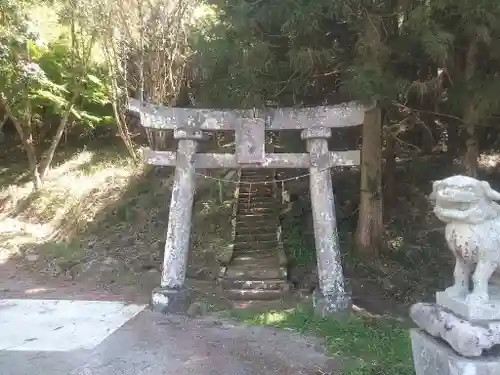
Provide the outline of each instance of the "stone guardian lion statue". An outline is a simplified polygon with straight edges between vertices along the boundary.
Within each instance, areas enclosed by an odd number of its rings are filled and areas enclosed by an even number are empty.
[[[490,279],[500,264],[500,205],[493,201],[500,200],[500,193],[492,189],[487,181],[480,181],[470,177],[458,175],[434,182],[430,198],[435,201],[434,213],[442,221],[446,223],[445,234],[447,243],[454,255],[456,260],[454,272],[454,285],[446,289],[446,293],[451,296],[464,298],[468,304],[484,304],[490,300],[489,287]],[[472,278],[472,289],[470,284]]]

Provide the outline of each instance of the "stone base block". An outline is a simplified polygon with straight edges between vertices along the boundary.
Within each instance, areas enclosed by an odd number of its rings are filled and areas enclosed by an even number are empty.
[[[322,317],[331,317],[335,319],[344,319],[350,316],[352,306],[352,299],[350,294],[345,293],[329,294],[325,294],[318,290],[315,290],[313,294],[313,304],[314,310],[316,314]]]
[[[446,343],[437,340],[431,336],[419,329],[411,329],[411,339],[414,363],[416,375],[496,375],[500,374],[500,356],[493,355],[476,358],[468,358],[460,356],[453,351]]]
[[[491,285],[489,289],[490,297],[490,301],[483,303],[468,303],[466,300],[466,295],[460,296],[454,296],[445,291],[440,291],[436,293],[436,303],[448,309],[467,320],[472,322],[500,320],[500,288]]]
[[[189,308],[190,304],[189,292],[186,288],[178,289],[173,289],[167,288],[159,287],[154,289],[152,293],[151,304],[154,311],[160,312],[164,314],[185,314]]]

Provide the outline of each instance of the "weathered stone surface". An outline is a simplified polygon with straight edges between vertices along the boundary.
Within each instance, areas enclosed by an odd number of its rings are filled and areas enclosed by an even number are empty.
[[[413,329],[411,332],[412,349],[416,375],[496,375],[500,374],[500,356],[491,356],[476,358],[469,358],[463,357],[454,352],[447,344],[439,341],[419,329]]]
[[[313,305],[315,313],[319,316],[324,317],[333,317],[338,320],[341,320],[349,317],[352,306],[352,296],[348,293],[344,293],[326,294],[326,295],[319,290],[316,289],[313,294]]]
[[[327,168],[311,167],[309,176],[314,229],[320,292],[325,298],[319,297],[315,308],[323,315],[327,313],[338,313],[350,308],[351,302],[346,289],[340,255],[340,250],[337,230],[332,183],[330,172]],[[318,138],[318,135],[328,135],[322,128],[315,131],[308,130],[302,132],[302,138],[307,140],[307,148],[312,157],[320,158],[328,153],[327,139]]]
[[[173,289],[160,287],[154,289],[152,293],[151,305],[154,311],[160,312],[164,314],[183,314],[187,313],[191,302],[190,300],[189,291],[185,288]]]
[[[190,120],[194,120],[199,128],[203,130],[233,130],[238,118],[250,118],[259,117],[265,120],[266,130],[299,129],[310,127],[322,126],[331,128],[357,126],[363,123],[365,112],[368,108],[355,101],[334,106],[324,106],[298,109],[294,108],[254,110],[223,110],[167,107],[146,103],[142,103],[138,100],[130,98],[128,107],[131,111],[140,113],[142,126],[157,129],[173,129],[184,126]]]
[[[496,285],[490,285],[489,290],[489,301],[484,303],[469,303],[467,300],[465,295],[454,295],[444,291],[440,291],[436,293],[436,302],[440,305],[452,311],[463,318],[473,322],[489,321],[500,320],[500,288]]]
[[[327,139],[331,137],[332,133],[331,129],[326,126],[316,126],[318,127],[313,127],[306,129],[303,130],[301,134],[302,139],[306,140],[321,139]]]
[[[265,159],[265,124],[263,119],[242,119],[240,122],[240,126],[236,127],[235,138],[237,159],[239,163],[246,164],[262,163]]]
[[[484,350],[489,350],[495,345],[500,344],[500,329],[499,325],[484,325],[474,324],[455,315],[448,310],[436,304],[419,303],[412,306],[410,314],[415,323],[422,329],[431,335],[445,340],[458,354],[468,357],[478,357],[482,355]]]
[[[174,139],[185,140],[194,140],[199,141],[203,139],[203,132],[200,130],[191,128],[187,127],[189,128],[178,128],[174,129]],[[196,125],[192,125],[190,126],[194,126]]]
[[[184,286],[191,230],[192,214],[192,209],[194,200],[195,184],[195,176],[194,157],[197,146],[197,140],[201,138],[201,133],[191,129],[175,132],[174,136],[179,137],[177,157],[177,165],[171,198],[163,265],[161,283],[161,288],[174,289],[178,289]]]
[[[264,155],[263,161],[256,166],[259,168],[276,169],[281,168],[309,168],[312,164],[310,154],[296,153],[269,153]],[[221,168],[228,169],[236,168],[249,169],[257,168],[252,164],[247,165],[243,164],[239,164],[238,156],[234,154],[224,153],[195,154],[194,160],[195,168],[200,169],[217,169]],[[349,151],[341,151],[329,152],[323,159],[322,163],[325,167],[329,166],[333,167],[338,166],[352,166],[359,165],[360,161],[360,150],[351,150]],[[173,151],[157,151],[146,148],[142,150],[144,164],[162,166],[176,166],[177,160],[177,153]]]
[[[500,193],[492,189],[486,181],[481,181],[465,176],[458,175],[434,182],[431,198],[435,200],[434,212],[439,219],[446,223],[445,236],[449,247],[455,256],[454,285],[446,289],[447,299],[442,293],[438,298],[452,309],[459,309],[458,313],[464,315],[463,303],[456,302],[464,298],[469,310],[468,315],[488,311],[487,307],[480,305],[486,305],[489,301],[489,282],[492,275],[500,263],[500,206],[493,200],[500,200]],[[473,282],[472,292],[469,292],[471,277]],[[491,313],[487,313],[482,316],[487,319]],[[494,314],[493,319],[499,316]]]

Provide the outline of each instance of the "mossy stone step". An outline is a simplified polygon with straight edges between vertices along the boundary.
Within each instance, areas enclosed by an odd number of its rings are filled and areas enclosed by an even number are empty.
[[[281,269],[277,268],[269,269],[258,269],[250,268],[243,266],[232,266],[231,263],[228,267],[224,276],[225,279],[242,280],[259,280],[278,279],[283,278],[283,274]]]
[[[259,187],[248,184],[244,184],[246,185],[240,186],[239,191],[240,193],[245,192],[252,192],[257,194],[266,193],[274,193],[275,190],[271,188],[263,188],[265,187],[259,188]]]
[[[220,280],[226,297],[233,300],[275,300],[280,298],[289,288],[286,278],[287,274],[286,268],[282,266],[279,251],[281,247],[276,235],[279,224],[279,213],[282,205],[273,182],[275,173],[268,170],[242,170],[237,203],[235,236],[233,247],[232,259]],[[268,180],[267,184],[261,183]]]
[[[248,248],[250,249],[234,249],[233,256],[233,258],[241,257],[246,256],[262,256],[273,255],[277,256],[278,252],[277,253],[277,249],[272,248],[268,249],[260,249],[256,248],[254,249]]]
[[[241,257],[232,260],[230,266],[235,267],[245,267],[250,268],[269,269],[267,270],[276,269],[280,269],[279,259],[276,255],[276,257],[265,259],[243,260],[240,259],[249,257]]]
[[[268,221],[270,219],[277,219],[279,216],[276,211],[265,211],[263,212],[242,212],[236,213],[236,217],[237,221],[240,221],[245,219],[264,220]]]
[[[252,207],[274,207],[278,208],[279,207],[275,202],[266,200],[261,198],[257,199],[253,198],[254,199],[242,199],[240,198],[237,202],[237,207],[251,208]]]
[[[287,282],[280,278],[279,279],[257,280],[242,280],[222,279],[221,282],[223,287],[227,289],[249,289],[272,290],[280,290],[287,287],[284,285]]]
[[[262,201],[266,200],[269,202],[278,202],[278,199],[274,197],[274,195],[270,193],[271,194],[263,194],[249,193],[243,192],[238,195],[238,201],[243,200],[247,200],[251,199],[258,200],[262,200]]]
[[[281,298],[283,294],[283,290],[250,289],[249,290],[243,289],[228,289],[224,291],[224,296],[229,300],[235,301],[240,300],[248,301],[253,300],[269,301],[276,300]]]
[[[276,239],[275,240],[265,241],[256,241],[240,242],[236,242],[234,243],[234,247],[235,251],[239,249],[259,249],[263,250],[266,249],[277,248],[278,246]]]
[[[235,253],[232,261],[237,262],[252,262],[255,260],[260,260],[274,262],[274,260],[278,259],[277,254],[273,252],[269,252],[268,254],[247,254]]]
[[[241,203],[250,202],[259,202],[272,204],[276,204],[280,203],[279,199],[278,199],[274,197],[268,196],[245,195],[243,196],[239,196],[238,199],[238,203],[243,202]]]
[[[245,237],[249,236],[265,234],[269,234],[272,232],[276,237],[276,231],[275,226],[271,227],[268,225],[256,227],[257,226],[248,225],[250,226],[240,226],[240,227],[236,229],[236,236],[245,236]]]
[[[279,223],[279,216],[277,215],[272,215],[268,217],[264,217],[264,218],[257,216],[248,216],[238,215],[236,218],[236,223],[242,223],[238,225],[241,225],[250,224],[255,227],[259,226],[273,226],[273,228],[276,228]]]
[[[276,231],[270,230],[269,231],[264,233],[248,234],[243,234],[237,233],[235,237],[235,244],[236,242],[265,241],[276,241],[277,239]]]
[[[261,209],[251,208],[248,209],[244,208],[238,208],[238,211],[236,212],[237,218],[244,218],[250,216],[261,215],[259,216],[266,215],[272,217],[278,217],[280,212],[276,209],[270,208],[259,208]]]

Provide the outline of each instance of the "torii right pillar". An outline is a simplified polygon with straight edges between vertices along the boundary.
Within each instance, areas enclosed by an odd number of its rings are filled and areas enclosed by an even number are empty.
[[[336,221],[335,206],[330,169],[330,165],[328,145],[328,140],[331,136],[331,129],[324,127],[313,127],[302,131],[301,138],[307,142],[307,149],[310,154],[311,165],[310,170],[310,191],[313,215],[313,219],[319,281],[319,289],[315,290],[313,298],[314,310],[321,316],[343,317],[350,312],[352,304],[351,294],[346,290],[342,267],[338,233]]]

